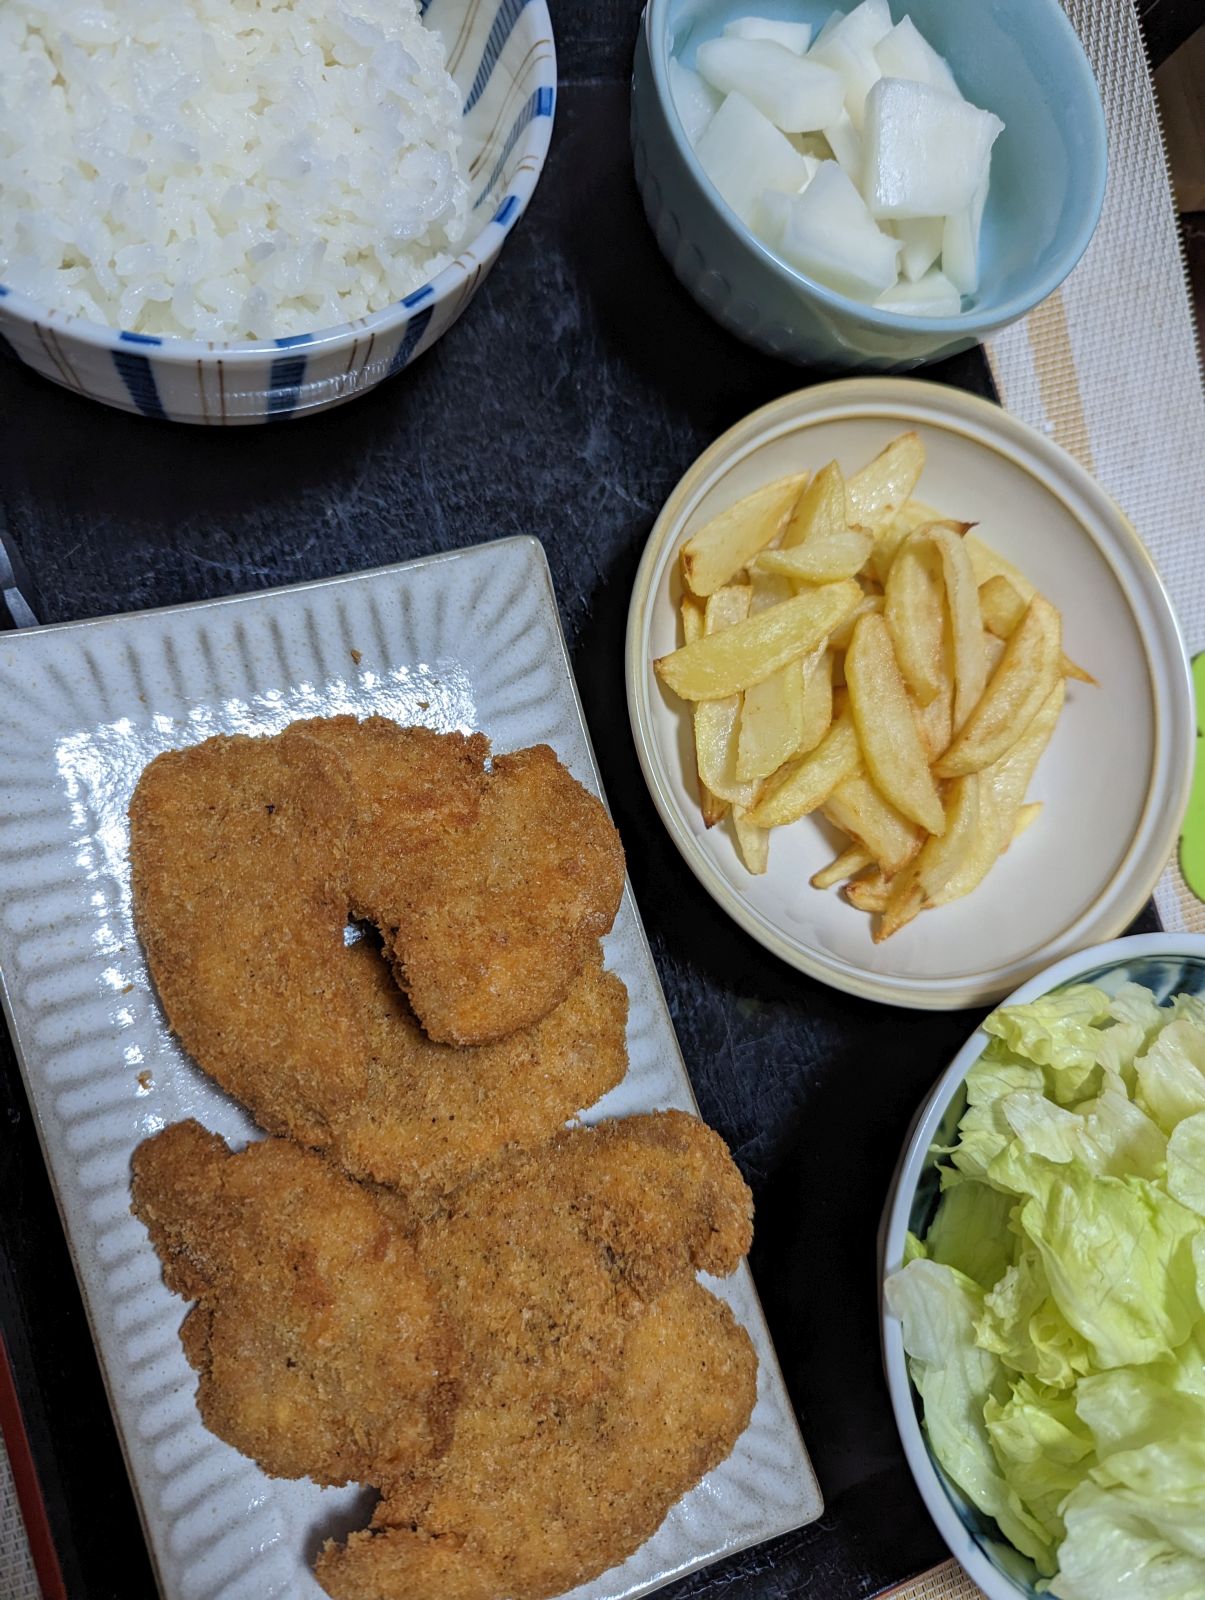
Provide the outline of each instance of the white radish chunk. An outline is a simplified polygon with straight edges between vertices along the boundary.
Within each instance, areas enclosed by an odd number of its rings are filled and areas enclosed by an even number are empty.
[[[743,222],[751,224],[759,196],[766,189],[795,194],[809,178],[808,158],[801,156],[788,139],[761,112],[740,94],[728,94],[695,146],[695,154],[708,177]]]
[[[1005,125],[996,116],[922,83],[884,77],[875,84],[867,99],[865,126],[866,177],[865,192],[870,211],[879,218],[924,218],[950,215],[969,206],[988,169],[992,145]]]
[[[888,0],[864,0],[847,14],[833,13],[813,44],[811,53],[815,56],[821,49],[835,40],[873,51],[878,42],[890,32],[893,27]]]
[[[972,294],[977,290],[979,282],[979,240],[983,213],[988,195],[989,181],[985,175],[968,208],[947,217],[944,224],[942,243],[942,265],[944,273],[962,294]]]
[[[837,120],[823,131],[833,155],[854,184],[860,190],[864,166],[864,155],[861,135],[855,127],[847,111],[843,111]]]
[[[774,190],[764,190],[757,199],[751,224],[752,230],[765,242],[775,249],[779,248],[789,217],[794,195]],[[803,192],[820,167],[820,162],[805,155],[804,160],[807,164],[808,174],[799,192]]]
[[[908,315],[935,317],[957,316],[961,310],[961,297],[958,290],[942,272],[934,269],[916,282],[902,281],[881,295],[875,303],[881,308]]]
[[[881,75],[872,50],[860,48],[848,42],[834,38],[820,53],[812,54],[809,59],[819,62],[839,73],[843,84],[845,110],[858,130],[863,126],[865,102],[870,89]]]
[[[922,278],[936,262],[942,250],[945,218],[897,219],[891,229],[902,244],[900,263],[902,275],[910,282],[915,282]]]
[[[752,231],[774,250],[780,249],[782,240],[789,218],[794,196],[773,190],[765,190],[758,196],[751,222]]]
[[[824,162],[804,192],[794,199],[779,249],[784,258],[803,273],[846,295],[862,300],[874,300],[896,282],[899,243],[879,230],[852,182],[836,162]]]
[[[959,98],[961,93],[946,61],[924,38],[909,17],[905,17],[874,46],[874,53],[882,76],[921,82]]]
[[[724,94],[740,93],[784,133],[817,131],[839,116],[844,95],[842,80],[834,71],[795,54],[782,45],[769,40],[721,38],[702,42],[696,53],[697,69],[706,81]]]
[[[695,145],[721,104],[722,96],[702,79],[698,74],[671,57],[668,64],[668,75],[671,97],[690,145]]]
[[[831,30],[817,39],[808,58],[821,63],[840,73],[845,87],[845,105],[856,129],[861,129],[866,96],[881,74],[874,52],[877,42],[889,32],[892,24],[887,0],[865,0],[835,24]]]
[[[826,39],[828,39],[845,18],[845,13],[835,10],[831,14],[818,33],[812,43],[811,50],[816,51]]]
[[[764,39],[779,43],[797,55],[806,54],[811,41],[812,29],[810,24],[750,16],[738,18],[726,24],[723,30],[723,36],[747,39]]]

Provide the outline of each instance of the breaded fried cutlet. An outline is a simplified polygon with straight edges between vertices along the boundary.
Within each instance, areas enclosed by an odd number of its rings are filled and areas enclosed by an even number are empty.
[[[442,1454],[450,1441],[458,1392],[459,1350],[455,1327],[412,1243],[371,1192],[349,1181],[320,1157],[292,1143],[268,1140],[233,1155],[221,1139],[190,1121],[173,1125],[140,1145],[133,1158],[133,1209],[147,1227],[171,1290],[196,1302],[180,1330],[185,1354],[199,1375],[197,1405],[207,1428],[258,1462],[268,1474],[334,1484],[401,1478]]]
[[[135,919],[164,1011],[186,1050],[269,1131],[326,1151],[351,1173],[422,1195],[457,1183],[475,1166],[506,1148],[539,1143],[621,1080],[626,1070],[626,992],[619,978],[602,970],[597,939],[583,957],[563,1002],[532,1026],[491,1044],[466,1049],[433,1042],[418,1024],[370,939],[346,947],[345,929],[355,875],[360,800],[340,752],[301,731],[272,739],[218,738],[158,757],[143,773],[130,808]],[[447,736],[459,762],[473,742],[455,736]]]
[[[376,924],[397,976],[428,1036],[439,1042],[483,1044],[533,1024],[565,999],[577,974],[614,921],[624,882],[623,846],[601,803],[578,783],[545,744],[494,758],[486,772],[487,741],[398,726],[383,718],[339,717],[295,724],[290,732],[318,739],[345,760],[357,806],[357,825],[350,852],[352,913]]]
[[[653,1534],[674,1502],[729,1453],[749,1419],[756,1393],[756,1356],[728,1309],[694,1281],[696,1269],[729,1274],[747,1250],[751,1235],[750,1196],[719,1138],[693,1117],[667,1112],[565,1132],[536,1152],[503,1160],[458,1191],[416,1236],[418,1250],[463,1340],[463,1386],[451,1444],[444,1457],[385,1490],[370,1530],[324,1548],[315,1571],[333,1600],[545,1600],[617,1563]]]

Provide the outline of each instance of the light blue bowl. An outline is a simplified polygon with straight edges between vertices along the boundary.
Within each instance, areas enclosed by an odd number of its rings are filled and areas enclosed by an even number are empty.
[[[951,1552],[990,1600],[1043,1600],[1036,1566],[1004,1539],[995,1521],[978,1510],[936,1462],[923,1429],[921,1404],[909,1378],[899,1323],[882,1304],[881,1312],[884,1365],[895,1418],[907,1460],[924,1502]],[[880,1237],[880,1282],[902,1266],[906,1232],[925,1237],[940,1199],[939,1160],[933,1149],[953,1146],[966,1105],[965,1077],[990,1042],[982,1027],[973,1034],[935,1086],[909,1133],[884,1214]],[[1021,1004],[1075,984],[1092,984],[1113,995],[1126,982],[1146,987],[1162,1005],[1177,993],[1205,995],[1205,935],[1160,933],[1119,939],[1071,955],[1029,981],[1001,1004]]]
[[[727,329],[762,349],[806,365],[877,370],[904,370],[963,350],[1023,316],[1058,287],[1075,266],[1091,239],[1103,203],[1107,163],[1105,122],[1096,83],[1082,47],[1056,0],[891,0],[895,21],[907,14],[950,64],[967,99],[1000,115],[1006,126],[993,151],[991,190],[983,225],[981,286],[957,317],[919,319],[876,309],[824,287],[790,267],[753,236],[708,181],[688,144],[671,100],[666,72],[671,54],[691,66],[698,43],[719,33],[726,20],[749,13],[824,23],[832,7],[825,0],[648,0],[637,40],[633,82],[632,133],[638,185],[659,245],[690,293]]]
[[[454,323],[476,293],[528,203],[544,165],[552,130],[556,90],[556,64],[551,23],[545,0],[425,0],[424,23],[442,35],[463,106],[462,160],[470,182],[470,228],[455,262],[394,306],[352,322],[276,341],[220,344],[129,333],[55,312],[0,284],[0,349],[63,386],[117,408],[160,419],[216,425],[272,422],[317,412],[364,393],[423,354]]]

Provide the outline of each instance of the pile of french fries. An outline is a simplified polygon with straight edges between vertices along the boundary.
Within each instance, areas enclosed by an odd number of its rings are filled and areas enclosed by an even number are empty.
[[[767,871],[770,831],[817,811],[850,839],[847,848],[810,882],[821,890],[841,883],[851,904],[878,916],[873,939],[883,941],[924,910],[968,895],[1039,810],[1024,795],[1064,704],[1066,677],[1095,682],[1062,654],[1061,615],[1020,573],[972,534],[973,524],[950,521],[912,497],[925,463],[923,441],[912,431],[896,438],[869,464],[846,480],[836,462],[768,484],[716,516],[681,547],[683,646],[654,663],[661,681],[692,707],[702,811],[708,827],[729,815],[748,871]]]

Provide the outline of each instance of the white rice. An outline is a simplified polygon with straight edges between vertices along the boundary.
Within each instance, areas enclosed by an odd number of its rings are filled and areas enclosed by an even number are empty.
[[[414,0],[0,0],[0,281],[57,309],[130,331],[223,340],[276,338],[311,331],[382,309],[421,285],[450,260],[465,227],[468,191],[458,165],[460,97],[446,69],[442,42],[422,25]]]

